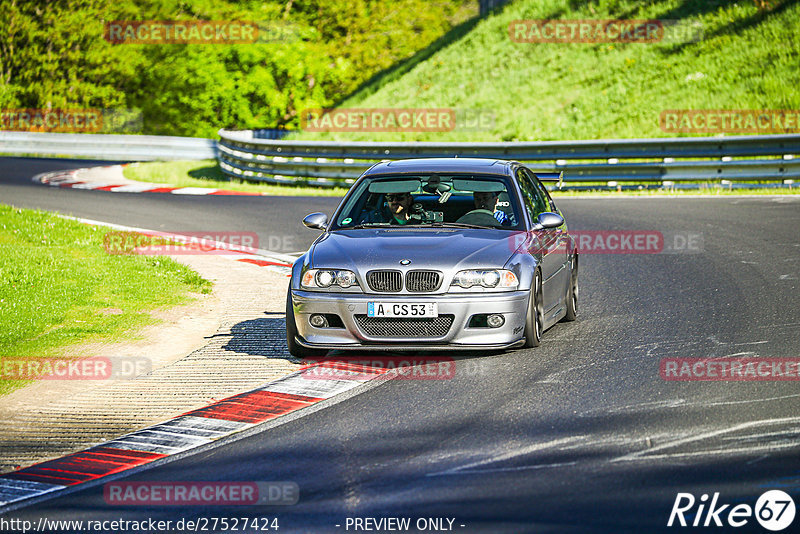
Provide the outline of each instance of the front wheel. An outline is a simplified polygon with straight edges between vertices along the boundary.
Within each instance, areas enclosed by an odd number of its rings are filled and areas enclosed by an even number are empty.
[[[319,358],[325,356],[328,351],[320,349],[309,349],[298,344],[296,340],[297,331],[291,295],[291,288],[287,291],[286,310],[286,336],[288,349],[291,355],[297,358]]]
[[[577,317],[578,295],[578,257],[576,253],[572,258],[570,273],[570,286],[567,295],[567,305],[566,314],[564,318],[565,321],[574,321]]]
[[[543,308],[541,294],[542,284],[540,271],[537,270],[533,282],[529,299],[529,303],[524,332],[524,336],[525,342],[524,347],[528,348],[533,347],[539,347],[543,331]]]

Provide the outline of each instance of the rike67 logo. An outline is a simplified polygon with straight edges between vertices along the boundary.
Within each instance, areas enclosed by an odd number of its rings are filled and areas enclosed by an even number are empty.
[[[791,525],[796,515],[796,508],[792,497],[780,490],[770,490],[761,495],[756,502],[754,508],[747,504],[720,504],[720,492],[715,492],[709,502],[709,494],[703,494],[698,501],[692,493],[678,493],[673,505],[667,524],[668,527],[676,526],[685,527],[742,527],[749,524],[753,517],[765,529],[772,531],[782,531]]]

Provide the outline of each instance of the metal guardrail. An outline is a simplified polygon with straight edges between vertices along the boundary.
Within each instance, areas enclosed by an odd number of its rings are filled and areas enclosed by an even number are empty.
[[[271,140],[256,138],[251,131],[233,131],[219,130],[219,161],[223,171],[234,177],[280,183],[306,183],[325,186],[348,185],[365,170],[379,160],[424,157],[482,157],[532,162],[531,170],[545,172],[564,172],[564,182],[597,181],[618,181],[625,182],[719,180],[739,181],[748,180],[780,180],[800,178],[800,139],[800,135],[743,136],[721,137],[497,143],[403,143],[303,141]],[[748,160],[734,159],[742,157],[761,158]],[[624,159],[653,161],[619,161]],[[567,160],[583,160],[571,164]]]
[[[217,142],[211,139],[163,136],[89,134],[76,134],[0,131],[0,154],[40,155],[45,156],[76,156],[103,159],[133,161],[214,159],[217,155]]]
[[[250,180],[281,183],[301,183],[322,186],[349,185],[365,170],[380,160],[422,157],[481,157],[524,161],[537,172],[564,172],[564,182],[648,182],[778,180],[793,180],[800,177],[800,135],[753,136],[499,143],[455,143],[405,142],[389,143],[367,142],[291,141],[265,138],[257,132],[220,130],[220,141],[201,138],[131,135],[73,134],[0,131],[0,153],[50,156],[61,155],[132,161],[218,158],[222,170],[231,176]]]

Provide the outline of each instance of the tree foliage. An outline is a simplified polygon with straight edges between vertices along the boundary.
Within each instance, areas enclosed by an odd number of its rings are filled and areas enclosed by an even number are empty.
[[[346,2],[323,0],[194,0],[5,0],[0,15],[0,109],[35,108],[70,108],[141,109],[144,133],[214,137],[218,128],[298,128],[298,114],[305,108],[329,107],[344,98],[373,75],[422,49],[456,24],[475,14],[474,0],[353,0]],[[106,23],[119,20],[252,21],[267,27],[286,27],[290,30],[282,40],[244,44],[114,44],[104,39]]]

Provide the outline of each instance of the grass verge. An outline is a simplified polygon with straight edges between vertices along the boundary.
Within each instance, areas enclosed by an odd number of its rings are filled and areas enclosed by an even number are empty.
[[[104,228],[89,226],[40,211],[26,210],[0,204],[0,360],[8,358],[26,358],[69,357],[68,347],[75,344],[96,341],[117,341],[130,338],[136,329],[156,322],[149,310],[185,304],[193,301],[193,294],[210,292],[211,284],[189,268],[166,257],[109,255],[103,247]],[[0,394],[5,394],[25,384],[23,380],[9,379],[2,373]]]
[[[388,133],[370,131],[294,134],[302,140],[327,139],[346,141],[519,141],[666,137],[709,134],[672,133],[661,128],[660,117],[664,110],[800,110],[798,58],[800,54],[800,43],[795,34],[800,18],[800,4],[795,0],[744,1],[712,0],[590,0],[517,0],[482,19],[456,41],[420,53],[424,60],[395,68],[398,75],[376,78],[340,104],[339,108],[449,108],[464,112],[464,118],[452,131]],[[702,38],[650,43],[634,42],[519,43],[512,40],[508,27],[516,21],[545,19],[600,21],[610,19],[642,20],[657,19],[677,20],[702,28]],[[471,124],[468,117],[485,119]],[[797,133],[796,125],[785,133]]]
[[[179,161],[139,163],[125,167],[124,176],[131,180],[153,183],[167,184],[179,187],[205,187],[247,192],[258,192],[264,194],[278,196],[325,196],[342,197],[347,190],[346,188],[327,188],[259,183],[254,183],[230,178],[222,172],[215,160],[198,160],[194,161]]]

